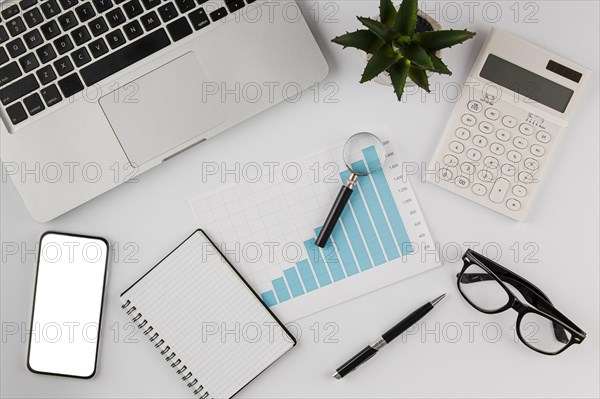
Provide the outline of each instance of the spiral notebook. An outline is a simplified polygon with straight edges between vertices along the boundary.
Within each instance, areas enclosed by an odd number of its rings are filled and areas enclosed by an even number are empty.
[[[191,393],[202,399],[232,397],[257,376],[295,345],[295,341],[280,321],[274,316],[202,230],[197,230],[174,250],[130,287],[121,294],[122,308],[140,329],[157,352],[189,388]]]

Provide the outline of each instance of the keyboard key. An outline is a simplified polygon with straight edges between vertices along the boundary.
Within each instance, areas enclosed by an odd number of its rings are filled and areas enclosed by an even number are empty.
[[[15,58],[22,54],[26,51],[25,46],[20,38],[18,38],[8,43],[7,42],[6,48],[11,57]]]
[[[23,39],[29,49],[32,49],[42,44],[43,43],[43,39],[38,29],[34,29],[34,30],[28,32],[24,35]]]
[[[37,4],[37,0],[21,0],[19,3],[20,6],[22,10],[25,10]]]
[[[91,64],[85,67],[81,71],[82,78],[88,87],[119,71],[151,55],[168,46],[170,41],[164,29],[160,29],[144,36],[140,39],[131,43],[110,55]]]
[[[210,13],[210,18],[211,18],[213,22],[218,20],[226,16],[227,14],[226,8],[222,7]]]
[[[17,17],[6,23],[6,26],[11,36],[17,36],[23,33],[26,29],[25,25],[23,21],[20,17]]]
[[[45,109],[45,107],[40,97],[37,93],[35,93],[25,98],[24,98],[23,102],[29,113],[32,116],[36,114]]]
[[[17,103],[5,109],[13,125],[16,125],[21,122],[28,118],[25,110],[21,103]]]
[[[33,75],[28,75],[0,89],[0,100],[5,106],[20,98],[34,91],[39,88],[39,84]]]
[[[197,0],[197,2],[200,6],[201,5],[207,2],[209,0]]]
[[[157,13],[153,11],[149,13],[148,13],[141,17],[141,21],[146,31],[149,31],[159,26],[160,22]]]
[[[44,64],[56,58],[56,54],[54,50],[54,49],[50,43],[47,44],[41,47],[36,51],[39,58],[42,64]]]
[[[105,38],[112,50],[113,49],[117,48],[121,46],[126,42],[125,38],[123,34],[120,30],[115,30],[108,34]]]
[[[206,26],[210,24],[209,18],[204,10],[205,9],[200,8],[199,10],[194,11],[189,14],[189,18],[191,22],[194,29],[197,30],[201,29]]]
[[[16,4],[14,5],[12,5],[2,10],[1,14],[3,18],[8,19],[15,15],[19,13],[19,9]]]
[[[60,13],[60,8],[59,8],[57,0],[50,0],[43,3],[42,3],[40,7],[43,13],[46,18],[50,18]]]
[[[35,8],[25,12],[23,15],[23,17],[28,26],[31,28],[39,24],[44,20],[42,15],[39,9]]]
[[[175,0],[175,2],[178,8],[181,13],[185,13],[188,11],[193,9],[196,5],[194,1],[195,0]]]
[[[65,56],[65,57],[62,58],[54,62],[53,64],[59,76],[63,76],[68,73],[72,71],[74,68],[69,58]]]
[[[48,65],[44,67],[35,72],[39,80],[42,85],[46,85],[56,79],[56,75],[52,67],[53,66]]]
[[[83,90],[84,87],[80,79],[76,73],[74,73],[63,79],[58,82],[58,84],[64,96],[65,97],[69,97]]]
[[[163,21],[166,22],[170,21],[178,15],[178,13],[173,3],[168,3],[158,8],[158,11]]]
[[[103,17],[99,17],[94,20],[88,24],[90,30],[94,36],[98,36],[104,33],[108,30],[108,26],[106,22]]]
[[[3,28],[5,27],[0,25],[0,44],[1,44],[7,41],[9,38],[8,34],[5,28]]]
[[[85,43],[91,40],[91,36],[88,30],[85,26],[82,25],[76,29],[71,32],[71,35],[76,46],[80,46]]]
[[[0,47],[0,65],[2,65],[6,63],[9,59],[8,55],[4,49]]]
[[[0,68],[0,86],[8,83],[19,77],[22,74],[16,61],[9,64]]]
[[[50,107],[54,105],[62,100],[62,98],[55,84],[50,86],[45,88],[41,90],[41,94],[47,106]]]
[[[102,13],[112,8],[113,4],[111,0],[92,0],[96,9],[98,13]]]
[[[78,23],[74,13],[72,11],[68,11],[67,13],[61,15],[57,18],[60,25],[62,27],[63,31],[67,31],[73,28],[78,25]]]
[[[123,26],[123,29],[126,35],[129,40],[132,40],[140,36],[143,32],[142,28],[139,22],[135,20]]]
[[[193,31],[185,17],[181,17],[175,21],[168,24],[167,29],[169,32],[173,41],[176,42],[193,33]]]
[[[39,63],[34,53],[29,53],[19,59],[19,62],[22,68],[25,73],[31,72],[31,71],[39,66]]]
[[[108,47],[105,42],[102,38],[100,38],[90,43],[88,47],[94,58],[97,58],[103,55],[108,52]]]
[[[105,17],[112,28],[116,27],[122,24],[126,21],[125,15],[123,13],[120,8],[115,8],[117,9],[112,10],[107,13]]]
[[[124,10],[127,15],[129,19],[132,19],[139,15],[143,13],[143,9],[141,5],[138,0],[131,0],[123,6]]]
[[[142,0],[142,2],[145,8],[148,10],[159,5],[160,4],[160,0]]]
[[[54,41],[54,44],[58,52],[58,54],[63,54],[73,49],[73,44],[71,40],[68,35],[64,35]]]
[[[85,47],[83,47],[74,51],[71,55],[73,61],[77,67],[80,67],[90,62],[91,58],[88,52]]]
[[[90,3],[85,3],[76,8],[75,11],[81,22],[85,22],[87,21],[96,15],[96,13]]]
[[[70,8],[74,6],[78,3],[78,0],[59,0],[62,7],[65,11]]]
[[[226,0],[225,3],[230,13],[232,13],[240,9],[245,6],[244,0]]]
[[[60,30],[57,23],[55,21],[51,21],[42,25],[40,28],[46,40],[50,40],[54,38],[60,34]]]

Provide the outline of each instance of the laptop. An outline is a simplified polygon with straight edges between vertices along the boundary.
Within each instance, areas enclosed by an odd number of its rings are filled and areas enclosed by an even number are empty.
[[[0,2],[0,156],[3,162],[3,178],[10,176],[32,217],[39,222],[49,221],[262,111],[289,98],[326,77],[328,66],[295,1],[226,0],[22,0],[18,2]]]

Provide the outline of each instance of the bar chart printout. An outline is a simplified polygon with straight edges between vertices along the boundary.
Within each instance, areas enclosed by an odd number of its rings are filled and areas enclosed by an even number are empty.
[[[190,205],[200,226],[220,245],[230,260],[254,288],[266,305],[274,309],[284,321],[291,321],[438,266],[437,256],[432,256],[433,242],[409,181],[404,178],[390,142],[385,140],[386,158],[384,167],[368,176],[361,176],[347,205],[325,248],[316,247],[315,241],[325,217],[337,192],[350,173],[339,158],[340,146],[298,162],[304,173],[302,179],[291,182],[283,177],[279,180],[235,185],[215,194],[192,199]],[[363,149],[365,165],[351,165],[357,168],[374,170],[379,163],[374,147]],[[329,179],[325,182],[314,182],[314,165],[325,165]],[[280,249],[268,252],[256,250],[262,245]],[[227,253],[234,253],[239,251],[233,260]]]

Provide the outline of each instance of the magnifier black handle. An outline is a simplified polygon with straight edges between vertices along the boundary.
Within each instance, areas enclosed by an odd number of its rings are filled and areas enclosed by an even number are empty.
[[[330,211],[315,243],[319,247],[324,248],[326,245],[330,237],[332,232],[336,225],[353,191],[353,190],[346,185],[344,185],[340,190],[331,210]]]

